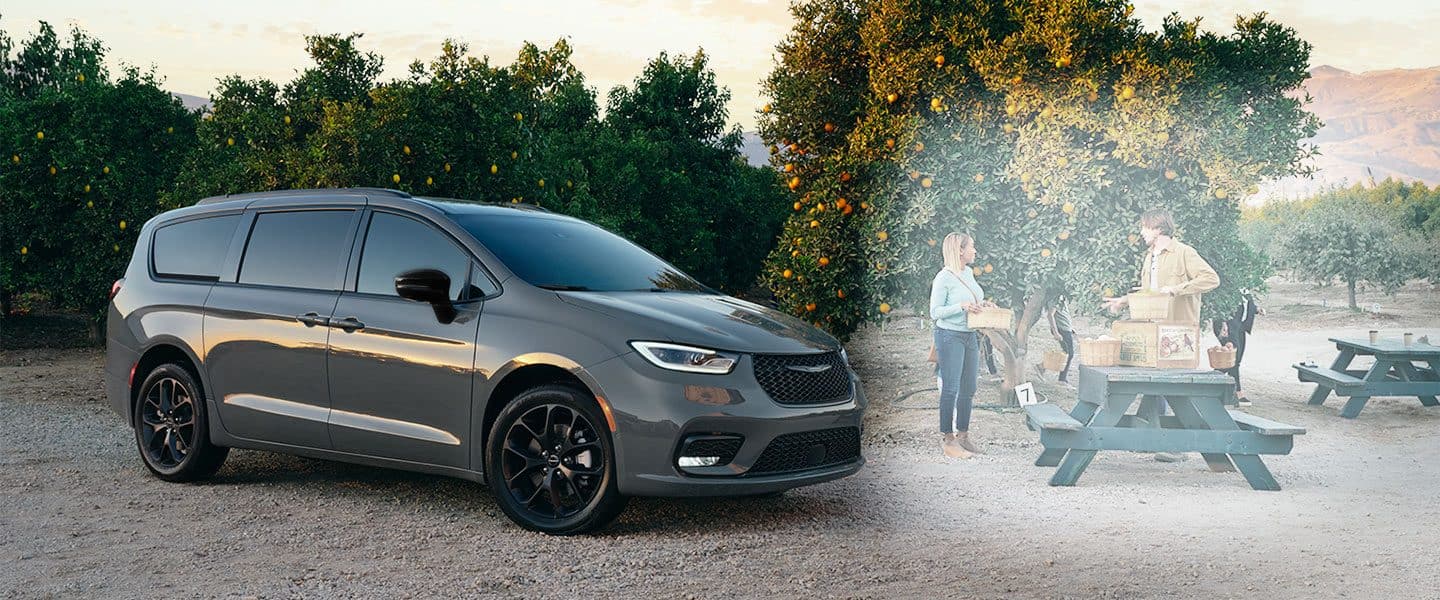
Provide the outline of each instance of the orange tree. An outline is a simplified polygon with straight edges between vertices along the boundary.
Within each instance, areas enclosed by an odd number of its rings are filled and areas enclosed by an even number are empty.
[[[750,288],[782,218],[782,195],[770,170],[753,168],[738,160],[739,132],[724,130],[728,92],[716,85],[705,55],[655,58],[633,85],[612,90],[606,117],[601,120],[595,94],[571,60],[571,48],[563,39],[547,50],[525,43],[512,65],[494,66],[486,59],[468,56],[464,45],[447,41],[435,61],[411,64],[408,79],[377,83],[382,59],[357,47],[358,35],[306,37],[314,65],[284,87],[268,81],[225,77],[198,132],[199,143],[170,199],[176,206],[212,194],[298,187],[380,186],[426,195],[532,204],[597,222],[641,243],[706,282],[732,292]]]
[[[110,283],[122,273],[140,225],[159,210],[159,193],[173,183],[179,161],[193,143],[195,120],[172,95],[160,89],[154,74],[130,68],[113,77],[103,65],[104,45],[77,28],[63,41],[48,24],[42,23],[37,33],[18,47],[0,30],[0,175],[0,297],[19,291],[42,291],[57,308],[79,313],[90,319],[92,339],[97,341]]]
[[[1196,247],[1221,274],[1222,288],[1205,295],[1204,319],[1230,312],[1241,288],[1260,289],[1268,267],[1239,237],[1237,199],[1264,179],[1305,171],[1304,161],[1314,149],[1299,144],[1319,127],[1294,96],[1306,76],[1309,45],[1261,14],[1236,20],[1234,33],[1222,37],[1172,15],[1156,31],[1146,31],[1121,1],[815,0],[794,5],[796,25],[778,48],[777,66],[764,84],[771,101],[761,109],[760,131],[771,147],[773,163],[787,174],[794,212],[766,263],[765,280],[786,308],[843,336],[901,306],[925,313],[930,281],[941,265],[938,242],[950,231],[971,231],[979,249],[975,272],[992,300],[1017,311],[1011,331],[988,332],[1005,361],[1005,390],[1022,380],[1028,336],[1048,299],[1065,294],[1076,308],[1098,307],[1101,296],[1126,292],[1136,281],[1139,262],[1138,215],[1153,206],[1174,212],[1184,241]]]

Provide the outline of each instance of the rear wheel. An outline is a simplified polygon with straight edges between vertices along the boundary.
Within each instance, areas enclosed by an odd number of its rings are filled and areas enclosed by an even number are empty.
[[[206,478],[218,470],[228,454],[228,448],[216,446],[209,441],[208,422],[203,399],[194,377],[185,367],[169,362],[154,369],[144,378],[135,407],[134,419],[136,443],[143,462],[154,475],[166,481],[185,482]]]
[[[504,408],[491,428],[486,451],[486,477],[502,510],[516,523],[528,529],[556,535],[580,534],[603,528],[623,510],[627,499],[618,492],[613,444],[604,420],[590,395],[567,385],[551,384],[528,390]]]

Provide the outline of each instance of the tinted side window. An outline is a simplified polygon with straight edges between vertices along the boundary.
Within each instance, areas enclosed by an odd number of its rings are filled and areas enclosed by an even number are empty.
[[[349,251],[344,245],[349,233],[354,211],[339,210],[262,213],[257,216],[244,255],[239,276],[240,283],[323,289],[339,289],[343,268],[342,261]]]
[[[217,280],[234,232],[240,219],[240,215],[230,215],[188,221],[158,228],[155,233],[152,251],[154,270],[158,276]]]
[[[394,278],[402,272],[417,269],[438,269],[450,277],[449,297],[453,300],[461,300],[471,263],[469,256],[440,231],[429,225],[407,217],[378,212],[373,214],[361,256],[357,292],[396,296]]]

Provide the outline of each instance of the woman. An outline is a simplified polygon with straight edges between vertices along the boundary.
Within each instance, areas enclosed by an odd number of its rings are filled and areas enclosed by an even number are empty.
[[[930,299],[930,315],[935,324],[934,337],[941,380],[940,399],[940,430],[944,437],[942,449],[947,457],[968,458],[981,451],[967,436],[974,395],[977,385],[979,353],[978,334],[968,326],[967,315],[995,305],[984,301],[984,295],[969,266],[975,259],[976,251],[973,239],[967,234],[949,233],[942,244],[944,267],[934,278]]]
[[[1263,314],[1263,310],[1256,305],[1253,295],[1247,290],[1242,290],[1242,299],[1236,311],[1229,319],[1212,321],[1215,336],[1220,344],[1236,351],[1236,362],[1232,368],[1220,370],[1236,380],[1236,396],[1238,405],[1242,407],[1252,406],[1241,387],[1239,370],[1245,351],[1248,334],[1252,332],[1254,319],[1257,314]]]

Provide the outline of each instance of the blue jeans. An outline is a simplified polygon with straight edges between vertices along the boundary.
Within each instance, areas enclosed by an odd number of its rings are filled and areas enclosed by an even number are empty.
[[[965,332],[936,328],[933,333],[938,356],[938,368],[941,379],[940,400],[940,429],[942,433],[967,432],[971,417],[974,396],[977,386],[979,351],[977,333],[973,331]]]

